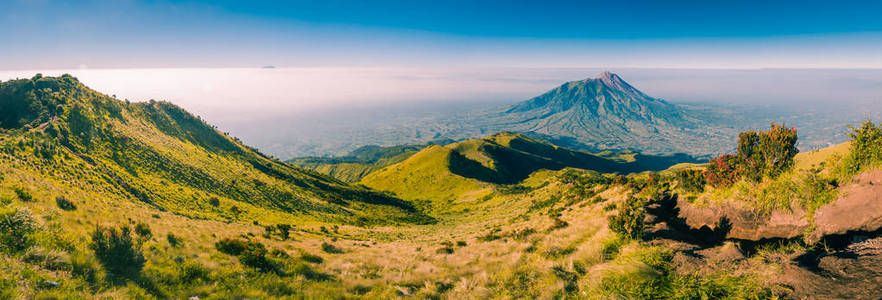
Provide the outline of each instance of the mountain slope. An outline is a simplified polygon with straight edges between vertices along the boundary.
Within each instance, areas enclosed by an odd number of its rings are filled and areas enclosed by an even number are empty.
[[[0,118],[2,156],[0,162],[22,177],[49,177],[59,182],[61,188],[88,190],[100,198],[131,199],[157,208],[192,217],[228,220],[289,220],[295,216],[304,220],[333,220],[342,222],[423,221],[428,220],[409,203],[347,184],[314,172],[292,167],[270,158],[219,132],[199,118],[168,102],[129,103],[117,100],[89,89],[69,75],[53,78],[38,77],[0,83],[0,105],[5,108]],[[24,183],[16,183],[24,189],[39,189]]]
[[[304,157],[291,159],[286,162],[292,165],[325,174],[346,182],[356,182],[370,173],[392,164],[400,162],[414,154],[427,146],[436,144],[441,145],[452,143],[452,140],[438,140],[425,144],[404,145],[384,147],[374,145],[362,146],[344,156],[336,157]]]
[[[637,157],[614,157],[608,153],[606,157],[560,147],[519,134],[504,132],[481,139],[472,139],[443,146],[434,145],[424,149],[403,161],[371,173],[364,177],[360,183],[375,189],[392,192],[403,199],[412,200],[447,201],[467,199],[477,199],[488,194],[494,184],[515,184],[525,179],[535,172],[541,170],[559,170],[565,168],[576,168],[595,171],[602,173],[627,173],[650,170],[662,170],[677,162],[654,157],[633,155]]]

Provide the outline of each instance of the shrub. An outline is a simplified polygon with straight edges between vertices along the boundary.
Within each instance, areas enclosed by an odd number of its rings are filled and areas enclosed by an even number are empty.
[[[264,272],[271,271],[275,269],[274,265],[269,260],[266,256],[268,252],[262,243],[250,241],[245,244],[246,246],[244,250],[238,255],[239,261],[244,265],[258,269]]]
[[[319,264],[323,263],[324,259],[320,256],[311,254],[310,253],[302,252],[300,257],[302,260],[310,263]]]
[[[168,234],[166,237],[168,242],[170,246],[174,247],[178,247],[182,246],[183,243],[181,239],[172,233],[168,233]]]
[[[216,242],[215,247],[221,252],[230,255],[237,256],[241,264],[251,267],[256,268],[262,271],[272,271],[276,269],[266,256],[268,252],[263,244],[255,241],[247,241],[239,239],[226,238]]]
[[[92,240],[90,247],[101,264],[109,271],[118,275],[131,275],[139,273],[142,269],[145,262],[145,259],[140,249],[140,244],[135,243],[132,237],[130,228],[126,226],[121,226],[118,230],[111,227],[97,227],[93,232],[91,236]]]
[[[13,190],[16,195],[19,199],[20,201],[25,202],[29,202],[34,200],[33,197],[30,192],[20,187],[15,187]]]
[[[676,173],[679,182],[679,186],[684,190],[688,192],[692,192],[699,193],[704,191],[704,188],[707,182],[704,175],[701,170],[685,169],[686,170],[681,170]]]
[[[289,239],[290,235],[290,231],[292,227],[291,225],[285,224],[277,224],[276,227],[280,237],[283,241]]]
[[[609,217],[609,227],[612,231],[627,237],[638,239],[642,237],[644,232],[644,221],[645,213],[643,201],[638,198],[630,197],[623,203],[618,212],[618,213]]]
[[[737,181],[740,177],[738,166],[739,157],[733,155],[723,155],[715,159],[711,159],[708,166],[703,173],[705,177],[706,182],[714,186],[723,186],[730,185]]]
[[[212,206],[216,207],[220,205],[219,199],[215,197],[213,197],[209,199],[209,204]]]
[[[865,167],[879,163],[882,159],[882,125],[878,126],[873,123],[869,120],[865,120],[859,128],[848,125],[851,131],[849,134],[851,141],[849,152],[840,166],[840,174],[844,177],[848,177],[858,173]]]
[[[216,249],[221,252],[226,254],[236,256],[240,254],[245,250],[246,246],[246,241],[239,239],[225,238],[215,243]]]
[[[76,210],[77,208],[75,204],[71,201],[67,200],[66,198],[62,196],[58,196],[57,198],[56,196],[56,203],[59,208],[63,210],[68,211]]]
[[[327,253],[336,254],[343,253],[343,250],[331,244],[327,243],[322,243],[321,247],[323,251]]]
[[[706,182],[714,186],[721,186],[730,185],[742,178],[756,182],[761,181],[764,176],[774,178],[788,170],[792,167],[795,156],[798,152],[797,143],[798,139],[797,130],[772,123],[769,130],[760,132],[748,131],[740,133],[737,148],[737,155],[724,155],[709,161],[709,165],[704,173]]]
[[[17,252],[29,248],[33,243],[32,235],[39,227],[29,211],[23,209],[8,210],[0,210],[0,249],[9,252]]]
[[[134,228],[135,233],[141,238],[146,240],[152,237],[152,232],[148,225],[146,223],[138,222]]]

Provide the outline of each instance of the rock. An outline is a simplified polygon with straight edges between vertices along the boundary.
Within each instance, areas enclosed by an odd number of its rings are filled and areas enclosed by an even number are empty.
[[[45,281],[45,285],[48,287],[53,288],[58,287],[58,282],[52,281]]]
[[[707,259],[711,261],[719,262],[726,261],[733,261],[740,260],[746,258],[742,252],[735,243],[730,241],[731,242],[726,242],[722,245],[717,247],[696,251],[696,253]]]
[[[725,238],[754,241],[766,239],[788,239],[796,237],[803,233],[810,223],[805,219],[805,210],[795,209],[791,212],[775,211],[769,214],[760,214],[751,209],[733,206],[729,204],[699,207],[683,200],[677,200],[678,217],[684,220],[687,225],[694,229],[708,228],[716,232],[725,233]]]
[[[846,234],[850,231],[870,232],[882,229],[882,184],[877,183],[882,180],[882,170],[876,170],[857,175],[853,183],[843,190],[841,197],[834,202],[818,209],[815,213],[815,220],[816,228],[808,241],[815,242],[825,236]]]

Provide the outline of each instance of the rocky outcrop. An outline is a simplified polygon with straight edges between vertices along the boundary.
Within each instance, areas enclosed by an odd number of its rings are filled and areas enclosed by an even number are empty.
[[[726,239],[757,241],[771,239],[793,239],[804,233],[810,224],[806,211],[801,209],[786,211],[776,210],[769,214],[761,214],[748,207],[741,207],[730,204],[698,206],[683,200],[677,200],[676,211],[679,218],[692,229],[700,229],[705,228],[716,231],[724,230]],[[882,227],[882,169],[858,174],[849,185],[841,189],[841,195],[837,200],[816,210],[814,217],[815,228],[807,240],[812,243],[819,241],[824,237],[854,233],[879,231]]]
[[[806,213],[802,210],[795,210],[791,212],[775,211],[770,214],[760,214],[751,209],[730,205],[698,206],[682,200],[678,200],[677,207],[681,219],[692,228],[698,229],[706,227],[716,231],[723,230],[727,239],[733,239],[755,241],[767,239],[788,239],[797,237],[805,231],[809,224],[805,217]]]
[[[870,232],[879,230],[882,226],[882,169],[863,173],[855,177],[852,183],[844,189],[841,197],[834,202],[818,209],[815,213],[815,222],[816,228],[809,240],[813,242],[819,240],[825,236],[846,234],[850,232]]]

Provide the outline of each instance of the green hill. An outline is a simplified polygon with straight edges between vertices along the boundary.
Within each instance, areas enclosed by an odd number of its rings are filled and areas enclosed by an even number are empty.
[[[129,199],[160,209],[191,217],[225,220],[289,220],[295,217],[301,220],[332,220],[342,222],[364,222],[427,221],[410,203],[350,185],[318,173],[286,165],[242,144],[236,139],[221,133],[197,117],[168,102],[156,101],[133,103],[118,100],[91,90],[69,75],[53,78],[38,76],[34,78],[0,82],[0,107],[4,108],[0,114],[0,164],[7,175],[3,185],[24,189],[36,194],[57,190],[79,190],[101,199]],[[46,184],[35,184],[36,178],[51,179]]]
[[[329,175],[340,180],[347,182],[357,182],[371,172],[378,170],[389,165],[397,163],[402,161],[424,148],[430,145],[441,145],[452,143],[452,140],[438,140],[424,144],[402,145],[385,147],[374,145],[362,146],[344,156],[336,157],[309,157],[295,158],[287,161],[287,163],[299,167],[316,171],[320,173]]]
[[[538,170],[560,170],[564,168],[575,168],[596,171],[602,173],[628,173],[652,170],[662,170],[682,161],[657,157],[640,155],[632,152],[618,153],[609,152],[598,155],[569,149],[533,139],[520,134],[504,132],[481,139],[473,139],[442,146],[431,146],[398,163],[368,174],[361,181],[363,185],[379,190],[392,192],[403,199],[414,200],[447,201],[465,198],[472,199],[487,195],[491,190],[492,184],[505,185],[515,184],[525,179]]]

